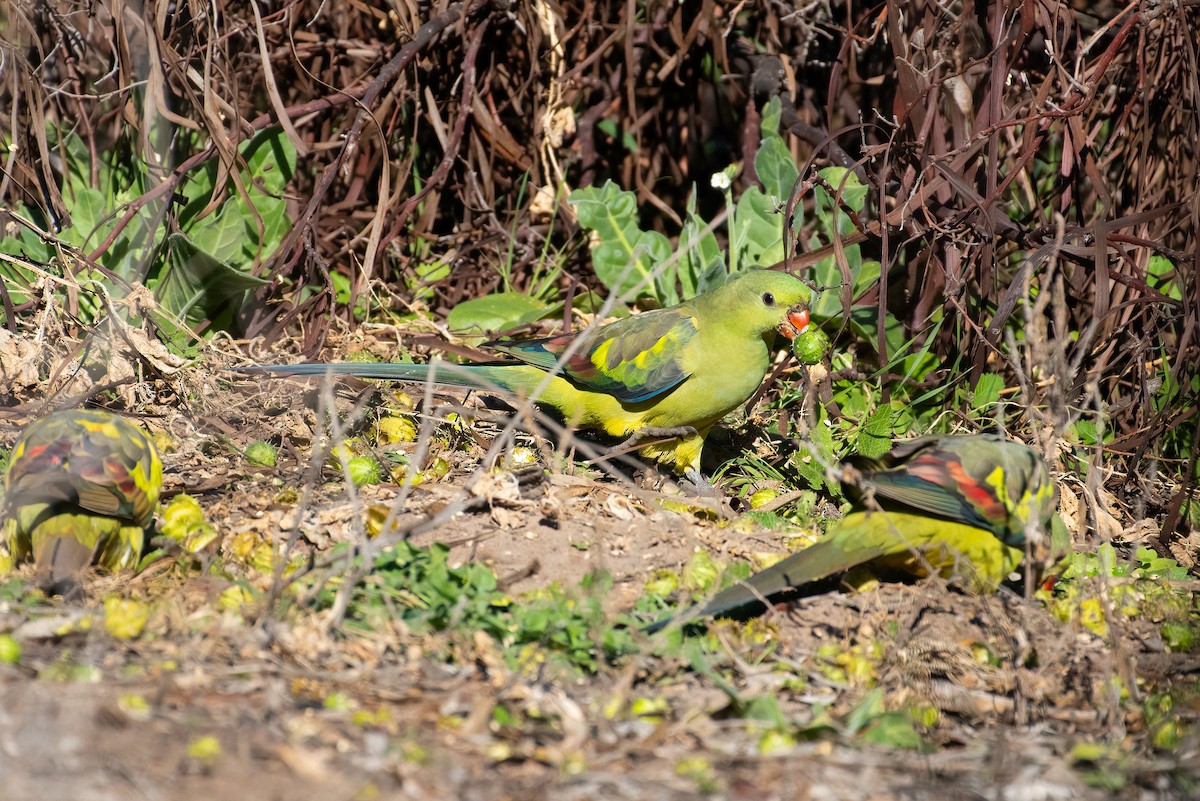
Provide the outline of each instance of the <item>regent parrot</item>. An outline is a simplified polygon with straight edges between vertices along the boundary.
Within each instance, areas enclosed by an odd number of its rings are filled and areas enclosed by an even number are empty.
[[[52,413],[28,426],[15,444],[5,477],[4,538],[14,563],[33,559],[38,583],[48,590],[59,591],[71,585],[83,569],[94,564],[113,571],[136,567],[144,549],[146,528],[151,523],[162,485],[162,465],[156,449],[146,433],[122,417],[100,410],[71,410]]]
[[[640,447],[642,456],[672,466],[677,474],[699,479],[700,456],[705,436],[718,420],[747,400],[760,385],[769,366],[774,334],[778,331],[790,339],[807,327],[810,290],[797,277],[781,272],[754,269],[733,278],[719,288],[672,307],[650,311],[579,332],[540,339],[488,343],[511,361],[477,365],[438,365],[343,363],[237,368],[287,375],[319,376],[328,374],[424,383],[433,371],[436,383],[535,395],[537,404],[574,428],[599,431],[636,442],[659,437],[667,441]]]
[[[866,460],[843,468],[848,494],[857,499],[855,507],[814,544],[716,595],[677,617],[682,621],[734,612],[782,592],[866,564],[882,571],[924,576],[931,569],[980,593],[994,590],[1021,562],[1029,542],[1035,559],[1043,563],[1064,544],[1065,529],[1053,527],[1058,495],[1045,463],[1036,452],[1022,444],[994,435],[923,437],[899,445],[879,460]],[[665,627],[673,617],[649,626],[651,633]]]

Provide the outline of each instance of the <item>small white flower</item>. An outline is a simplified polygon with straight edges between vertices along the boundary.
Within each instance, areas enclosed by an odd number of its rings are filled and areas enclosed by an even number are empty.
[[[728,190],[731,186],[731,178],[724,170],[713,174],[711,178],[711,186],[719,190]]]

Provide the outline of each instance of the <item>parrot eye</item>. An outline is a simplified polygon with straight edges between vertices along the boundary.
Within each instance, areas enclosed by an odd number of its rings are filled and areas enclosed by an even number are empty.
[[[775,306],[775,298],[772,292],[765,292],[762,296],[762,300],[766,306],[771,307]]]

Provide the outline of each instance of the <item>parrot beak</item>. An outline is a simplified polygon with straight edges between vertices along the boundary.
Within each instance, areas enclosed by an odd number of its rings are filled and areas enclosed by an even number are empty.
[[[793,340],[798,335],[806,331],[810,323],[809,312],[806,307],[794,307],[788,312],[787,316],[777,329],[780,333],[789,340]]]

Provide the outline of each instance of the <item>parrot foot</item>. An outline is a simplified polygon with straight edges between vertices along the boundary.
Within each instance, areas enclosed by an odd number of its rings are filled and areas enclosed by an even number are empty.
[[[696,469],[689,469],[680,477],[659,467],[648,466],[635,472],[635,482],[640,488],[651,491],[688,496],[707,501],[724,501],[724,497],[718,488]]]
[[[624,452],[633,450],[649,440],[662,440],[679,439],[698,435],[698,430],[692,426],[681,426],[679,427],[646,427],[637,430],[618,446],[617,450]]]
[[[720,500],[723,496],[720,492],[699,470],[694,469],[690,469],[685,472],[684,480],[681,484],[691,490],[700,497]]]

